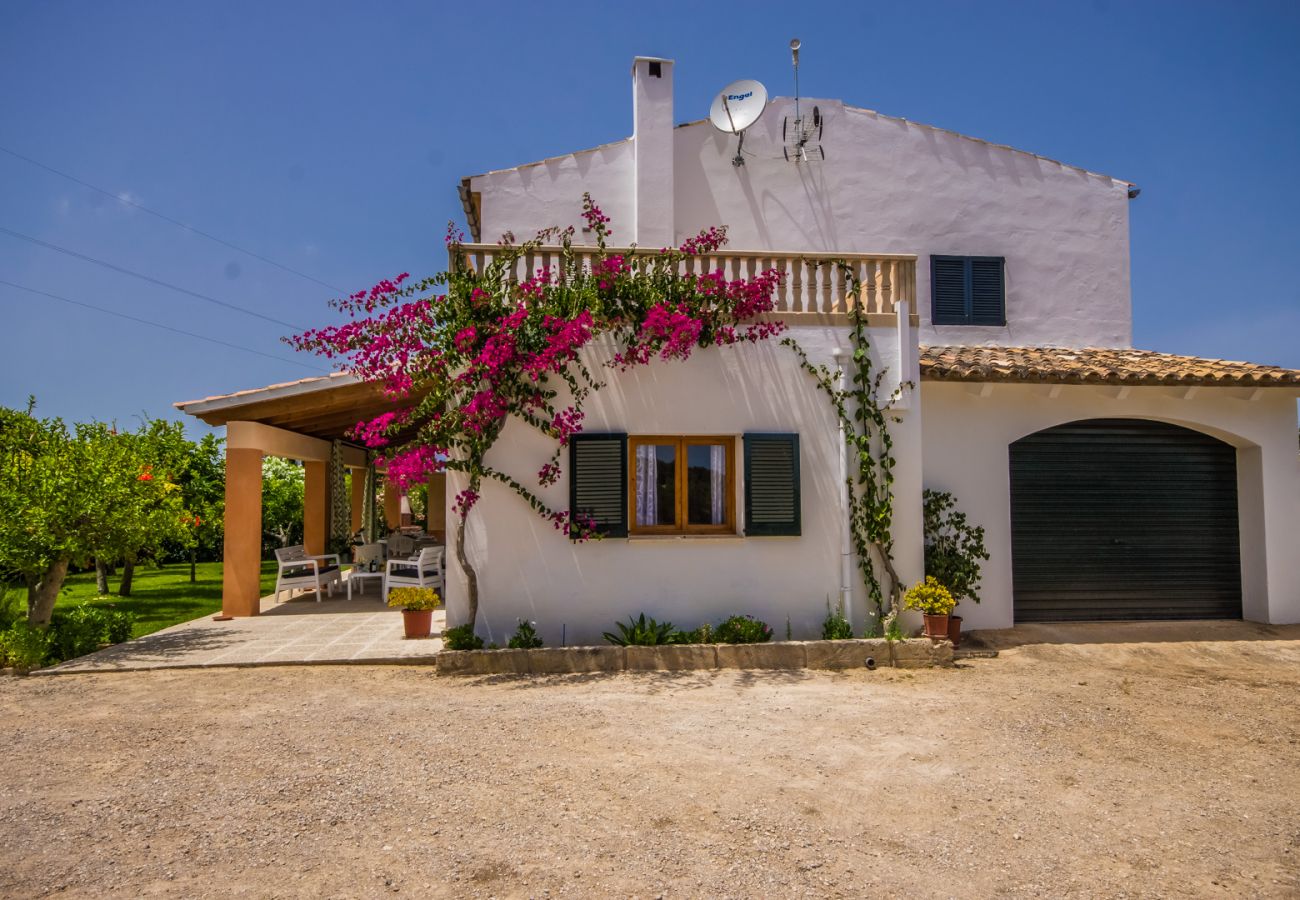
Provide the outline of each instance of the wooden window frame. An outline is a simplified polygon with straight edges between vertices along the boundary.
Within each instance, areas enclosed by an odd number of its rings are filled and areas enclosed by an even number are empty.
[[[627,438],[628,528],[629,535],[680,535],[737,534],[736,513],[737,473],[735,467],[735,435],[634,435]],[[637,526],[636,489],[637,448],[644,445],[672,445],[676,446],[675,469],[675,500],[674,525]],[[687,448],[693,445],[722,445],[725,449],[726,475],[725,479],[724,520],[722,524],[688,524],[687,519]]]

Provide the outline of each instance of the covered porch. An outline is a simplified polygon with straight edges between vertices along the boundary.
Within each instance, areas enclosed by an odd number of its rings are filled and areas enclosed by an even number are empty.
[[[303,545],[308,555],[326,554],[330,537],[331,512],[337,502],[350,506],[350,534],[362,530],[369,454],[347,436],[355,424],[403,406],[385,395],[380,387],[343,372],[175,404],[178,409],[213,426],[226,426],[226,467],[222,613],[229,617],[251,617],[266,612],[259,584],[263,542],[262,503],[262,460],[271,455],[302,462],[304,476]],[[384,495],[378,524],[385,533],[410,525],[410,511],[400,490],[383,480],[381,471],[375,481]],[[446,493],[445,474],[437,473],[428,480],[427,533],[441,539],[445,538]],[[343,466],[351,475],[351,490],[347,497],[336,497],[338,479],[332,479],[329,466],[337,444]]]

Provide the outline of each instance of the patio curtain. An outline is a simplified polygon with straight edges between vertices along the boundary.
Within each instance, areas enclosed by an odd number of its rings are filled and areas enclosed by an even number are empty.
[[[368,454],[368,462],[365,472],[365,482],[362,518],[363,522],[364,535],[366,543],[373,543],[379,539],[379,531],[376,501],[377,473],[373,454]]]
[[[641,526],[649,526],[657,524],[657,491],[656,487],[657,461],[657,447],[648,443],[636,446],[636,525]]]
[[[330,497],[330,526],[329,531],[332,552],[344,552],[350,542],[351,530],[350,500],[346,487],[342,442],[335,439],[332,444],[327,474]]]
[[[722,524],[725,520],[725,513],[724,506],[726,479],[725,464],[725,449],[723,445],[714,444],[710,446],[710,481],[711,503],[711,524]]]

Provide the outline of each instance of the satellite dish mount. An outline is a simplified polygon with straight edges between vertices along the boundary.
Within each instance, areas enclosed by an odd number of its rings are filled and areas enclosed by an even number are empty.
[[[760,118],[767,105],[767,91],[760,82],[750,79],[743,79],[727,85],[715,98],[711,106],[709,117],[714,127],[723,132],[737,135],[739,139],[736,154],[732,161],[734,167],[744,166],[743,147],[744,132]]]

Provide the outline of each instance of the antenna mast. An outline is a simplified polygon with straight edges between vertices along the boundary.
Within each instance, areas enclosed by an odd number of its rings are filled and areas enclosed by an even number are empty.
[[[818,107],[814,105],[810,119],[805,120],[801,113],[799,82],[799,53],[802,41],[795,37],[789,44],[792,54],[795,88],[795,116],[792,123],[788,117],[783,124],[784,157],[797,163],[825,159],[825,153],[820,143],[823,127],[823,121]],[[808,144],[815,137],[818,143]]]

